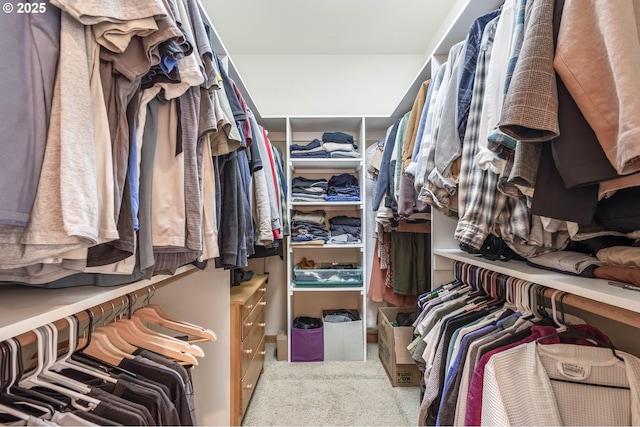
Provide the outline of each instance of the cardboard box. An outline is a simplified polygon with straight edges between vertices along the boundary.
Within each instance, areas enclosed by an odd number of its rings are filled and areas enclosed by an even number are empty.
[[[336,323],[324,321],[324,360],[364,360],[364,344],[363,319],[353,321]],[[323,310],[323,319],[328,314],[335,312],[335,310]],[[354,309],[352,311],[360,317],[358,311]]]
[[[416,309],[412,307],[380,307],[378,314],[378,341],[379,357],[390,379],[392,386],[404,387],[419,386],[422,374],[406,347],[413,341],[413,327],[409,326],[403,327],[395,327],[391,324],[395,321],[397,313],[413,313]]]
[[[284,331],[279,331],[276,337],[276,343],[277,361],[288,361],[288,349],[287,336]]]

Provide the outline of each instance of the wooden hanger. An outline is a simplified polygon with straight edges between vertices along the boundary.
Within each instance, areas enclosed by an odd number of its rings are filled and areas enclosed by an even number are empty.
[[[123,321],[114,322],[114,327],[118,328],[121,336],[129,343],[140,348],[143,348],[183,362],[195,365],[198,365],[197,359],[193,355],[182,351],[182,347],[178,348],[172,343],[153,335],[146,335],[142,334],[138,331],[132,329],[131,324]]]
[[[88,332],[85,343],[83,339],[78,339],[79,354],[83,354],[117,367],[123,359],[134,359],[132,352],[138,348],[131,346],[133,351],[129,352],[125,351],[113,343],[108,334],[98,329],[93,329],[95,323],[102,319],[104,323],[106,319],[103,307],[100,304],[101,315],[94,323],[93,318],[93,312],[87,309],[90,319],[90,323],[88,327]]]
[[[175,349],[188,354],[199,357],[204,357],[204,352],[201,348],[194,344],[189,343],[173,337],[150,329],[145,325],[139,317],[133,316],[129,319],[123,319],[113,323],[114,325],[119,331],[125,340],[128,339],[122,334],[123,328],[124,328],[144,339],[151,338],[158,343]]]
[[[101,317],[103,320],[103,325],[93,331],[98,331],[102,333],[107,336],[108,340],[116,347],[125,353],[132,355],[138,348],[132,345],[122,338],[117,328],[113,327],[112,323],[106,323],[106,319],[104,316],[104,310],[102,306],[99,306],[102,312]],[[115,305],[111,301],[112,309],[111,315],[115,313]]]
[[[106,362],[117,367],[125,358],[133,358],[133,356],[124,352],[113,345],[109,340],[107,336],[98,331],[93,331],[90,342],[84,349],[82,353],[86,354],[95,358]]]
[[[141,337],[154,337],[156,342],[166,346],[197,357],[204,357],[204,351],[198,346],[159,332],[152,330],[145,325],[139,317],[131,315],[131,308],[135,302],[130,295],[127,295],[128,303],[128,308],[129,318],[125,318],[115,323],[124,323],[132,333],[136,334]],[[116,327],[119,327],[122,331],[122,326],[117,324]],[[137,297],[135,293],[133,297]]]
[[[142,321],[176,331],[185,333],[191,336],[196,337],[202,340],[211,342],[216,340],[217,338],[214,332],[208,329],[180,320],[171,317],[162,311],[158,305],[148,303],[154,293],[149,289],[149,294],[144,303],[145,305],[134,312],[132,317],[139,317]],[[189,340],[189,342],[195,342],[195,340]]]

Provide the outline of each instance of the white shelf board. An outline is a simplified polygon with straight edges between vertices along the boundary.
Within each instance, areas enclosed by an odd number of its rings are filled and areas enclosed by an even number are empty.
[[[524,280],[577,295],[597,301],[640,313],[640,292],[609,285],[609,281],[604,279],[588,278],[553,272],[528,266],[522,261],[493,261],[455,249],[434,249],[432,254],[460,261],[501,273]]]
[[[363,163],[362,158],[290,158],[289,161],[290,165],[294,170],[306,168],[320,168],[343,169],[354,169],[360,167]]]
[[[43,325],[80,312],[86,309],[100,304],[165,280],[172,279],[197,271],[192,265],[178,268],[175,275],[158,275],[149,280],[144,280],[125,285],[112,287],[86,286],[52,289],[14,285],[0,286],[0,342],[32,330]]]
[[[326,244],[322,245],[312,244],[293,244],[289,243],[289,252],[293,252],[294,249],[351,249],[356,248],[363,249],[365,245],[361,243],[359,244]]]
[[[298,287],[293,285],[289,287],[290,292],[345,292],[362,291],[364,290],[363,286],[351,287],[344,287],[340,286],[332,287]]]
[[[325,201],[309,202],[293,201],[289,204],[293,207],[300,206],[357,206],[361,206],[363,202],[361,201]]]

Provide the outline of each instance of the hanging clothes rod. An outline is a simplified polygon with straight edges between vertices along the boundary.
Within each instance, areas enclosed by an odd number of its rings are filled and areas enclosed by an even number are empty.
[[[109,300],[88,309],[93,313],[104,313],[111,314],[115,308],[120,308],[129,304],[130,300],[133,303],[143,301],[147,298],[151,297],[155,291],[167,285],[171,284],[171,280],[168,280],[153,284],[129,293],[124,294],[120,297]],[[34,331],[29,331],[14,337],[24,347],[37,341],[37,336]],[[60,331],[68,328],[68,322],[64,319],[59,319],[52,324]],[[86,310],[74,314],[79,321],[82,322],[89,320],[89,315]],[[129,298],[125,297],[129,294]]]
[[[636,328],[640,328],[640,313],[621,308],[573,294],[567,293],[562,299],[562,305],[568,306],[586,311]],[[550,299],[556,290],[551,288],[546,288],[544,295]]]
[[[560,298],[563,305],[582,310],[636,328],[640,328],[640,313],[629,310],[573,294],[564,292],[560,292],[560,296],[555,297]],[[481,288],[488,293],[499,293],[501,290],[493,289],[487,289],[486,279],[490,276],[494,277],[494,282],[511,277],[510,276],[481,267],[459,261],[454,262],[454,273],[456,278],[470,284],[475,287]],[[544,294],[545,298],[551,300],[553,294],[558,292],[556,289],[545,287]]]

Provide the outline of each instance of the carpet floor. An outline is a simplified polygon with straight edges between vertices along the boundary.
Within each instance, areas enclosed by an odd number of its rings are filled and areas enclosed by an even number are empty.
[[[277,361],[275,357],[275,344],[267,344],[264,372],[259,380],[243,421],[244,426],[379,426],[400,426],[417,425],[419,408],[419,387],[392,387],[385,370],[378,357],[377,344],[367,344],[367,362],[347,361],[335,361],[296,363]]]

